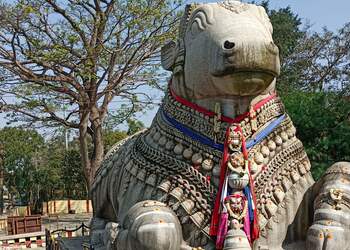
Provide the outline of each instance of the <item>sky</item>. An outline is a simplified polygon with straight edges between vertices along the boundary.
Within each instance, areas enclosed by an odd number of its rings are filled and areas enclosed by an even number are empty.
[[[316,31],[319,31],[325,26],[331,30],[336,30],[340,27],[347,22],[350,22],[350,0],[332,0],[334,1],[325,0],[270,0],[270,4],[271,8],[276,9],[283,7],[290,6],[294,13],[297,13],[304,23],[308,19],[313,26],[312,29]]]
[[[275,9],[284,8],[282,7],[290,6],[293,12],[298,14],[301,19],[304,23],[309,23],[312,25],[311,29],[318,32],[322,30],[323,27],[326,27],[331,30],[335,31],[342,26],[347,22],[350,22],[350,0],[335,0],[331,1],[327,0],[270,0],[270,8]],[[137,118],[144,122],[146,126],[149,126],[158,108],[156,106],[154,109],[143,114],[138,115]],[[4,126],[6,121],[4,120],[3,115],[0,114],[0,127]],[[216,1],[204,0],[202,2],[214,2]],[[252,2],[250,1],[244,0],[242,2]],[[261,0],[256,0],[257,3],[261,2]],[[195,2],[201,2],[201,0]]]

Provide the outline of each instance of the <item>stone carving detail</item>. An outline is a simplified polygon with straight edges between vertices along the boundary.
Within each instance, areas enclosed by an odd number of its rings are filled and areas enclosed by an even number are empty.
[[[143,249],[157,250],[214,249],[349,249],[350,233],[350,164],[344,162],[333,165],[315,185],[311,176],[310,163],[300,141],[296,136],[296,130],[281,101],[275,93],[275,83],[280,69],[278,50],[272,39],[272,26],[263,8],[257,6],[236,1],[225,1],[219,3],[187,5],[180,25],[178,40],[167,43],[161,50],[163,68],[172,71],[171,82],[162,104],[150,128],[139,133],[117,144],[106,156],[104,163],[97,173],[91,191],[94,209],[92,224],[91,241],[95,249],[116,249],[120,250]]]

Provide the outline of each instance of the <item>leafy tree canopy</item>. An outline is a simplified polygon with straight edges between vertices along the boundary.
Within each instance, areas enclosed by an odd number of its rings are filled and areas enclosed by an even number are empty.
[[[113,117],[120,122],[127,121],[136,111],[143,110],[153,103],[152,97],[144,89],[155,87],[164,79],[164,74],[159,69],[160,63],[159,56],[161,44],[175,36],[179,17],[178,9],[182,4],[181,0],[170,1],[158,0],[151,1],[137,0],[97,0],[93,1],[79,0],[24,0],[0,1],[0,93],[6,98],[2,98],[3,106],[9,113],[9,119],[37,126],[65,126],[79,131],[79,145],[84,172],[89,186],[104,157],[103,130],[107,117]],[[110,109],[111,103],[124,103],[124,105],[115,105],[116,108]]]
[[[337,161],[350,161],[350,103],[348,99],[339,97],[339,95],[334,93],[326,93],[320,92],[316,93],[310,92],[305,92],[296,90],[283,97],[284,102],[294,124],[297,128],[297,136],[301,139],[312,164],[312,172],[314,177],[318,179],[328,167]]]

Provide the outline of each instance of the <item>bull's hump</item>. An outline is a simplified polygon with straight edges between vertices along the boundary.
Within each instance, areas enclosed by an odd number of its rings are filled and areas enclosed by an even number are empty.
[[[123,155],[125,155],[125,152],[128,146],[134,143],[135,139],[137,138],[147,130],[148,129],[145,129],[138,132],[131,136],[129,136],[113,145],[111,149],[106,153],[104,160],[100,167],[96,173],[95,177],[94,182],[92,185],[91,192],[92,194],[96,192],[97,187],[105,180],[113,168],[117,167],[121,167],[123,163]]]

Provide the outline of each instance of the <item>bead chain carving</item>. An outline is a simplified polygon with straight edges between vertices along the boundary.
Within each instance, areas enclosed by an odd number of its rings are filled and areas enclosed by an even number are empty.
[[[94,181],[91,188],[91,192],[94,192],[102,180],[109,172],[112,169],[116,167],[120,167],[122,165],[123,161],[116,162],[115,159],[119,159],[119,156],[124,154],[127,150],[125,149],[121,152],[117,152],[122,146],[126,146],[132,144],[136,138],[136,136],[134,135],[124,139],[113,146],[109,153],[107,158],[105,158],[101,165],[101,166],[96,172],[95,176]],[[141,132],[136,134],[137,135],[144,133],[144,131]],[[112,163],[116,163],[117,166],[116,166]]]
[[[218,162],[221,157],[223,153],[218,150],[214,149],[208,146],[202,144],[186,136],[185,135],[166,123],[163,118],[162,118],[160,113],[159,112],[156,116],[155,123],[155,130],[157,130],[169,138],[184,144],[189,147],[191,144],[191,147],[197,151],[202,151],[209,154],[213,154],[215,158]]]
[[[301,152],[303,152],[303,147],[302,143],[298,140],[294,141],[289,147],[279,152],[268,164],[265,171],[258,176],[255,180],[255,189],[257,193],[260,193],[260,188],[262,188],[265,184],[266,186],[265,180],[270,180],[271,177],[277,169],[278,169],[289,160],[292,159],[299,159],[294,157]]]
[[[141,155],[141,154],[150,161],[161,165],[167,169],[178,174],[185,176],[191,180],[196,185],[200,187],[205,194],[208,199],[212,199],[214,191],[214,187],[209,183],[205,176],[203,176],[200,172],[184,162],[176,159],[170,155],[166,154],[165,152],[161,152],[151,147],[146,143],[144,141],[142,137],[137,140],[136,145],[135,151]]]

